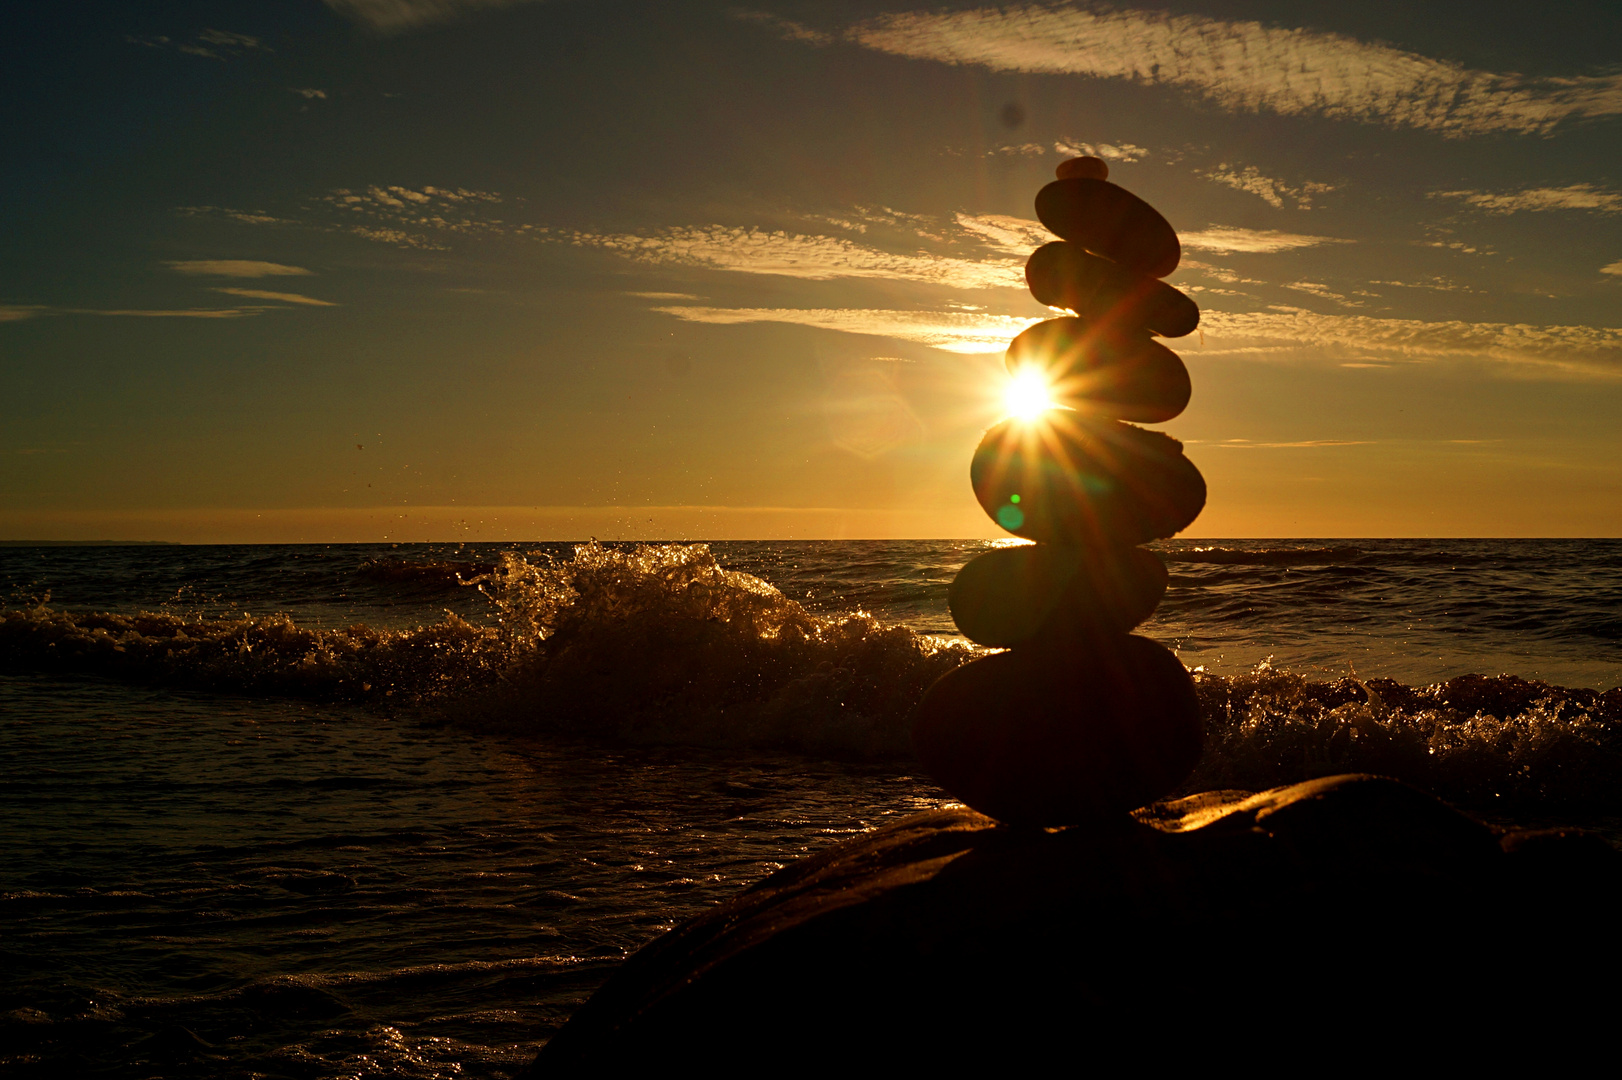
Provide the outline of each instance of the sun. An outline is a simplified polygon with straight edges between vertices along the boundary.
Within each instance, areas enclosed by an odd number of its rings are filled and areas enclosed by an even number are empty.
[[[1052,400],[1049,383],[1042,371],[1033,367],[1024,367],[1012,376],[1005,389],[1004,405],[1009,415],[1022,420],[1029,420],[1054,407],[1056,403]]]

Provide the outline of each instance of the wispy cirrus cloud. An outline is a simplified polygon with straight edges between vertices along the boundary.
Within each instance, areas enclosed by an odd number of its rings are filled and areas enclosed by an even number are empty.
[[[1136,163],[1150,154],[1147,149],[1128,143],[1115,144],[1062,140],[1054,144],[1054,151],[1069,156],[1087,156],[1128,163]]]
[[[0,323],[27,320],[43,313],[48,309],[39,305],[12,305],[0,304]]]
[[[1288,310],[1242,313],[1204,310],[1201,321],[1204,347],[1183,346],[1190,355],[1299,354],[1320,350],[1331,358],[1434,360],[1492,360],[1534,371],[1584,377],[1622,378],[1622,328],[1579,326],[1540,326],[1521,324],[1381,318],[1358,315],[1325,315],[1294,308]]]
[[[161,35],[127,36],[126,40],[130,43],[152,48],[177,51],[184,54],[222,60],[248,51],[273,52],[258,38],[244,34],[210,28],[199,32],[193,39],[181,41]]]
[[[971,215],[960,213],[955,216],[956,224],[988,246],[1006,255],[1025,260],[1034,249],[1058,238],[1038,221],[1006,215]]]
[[[113,317],[223,319],[248,317],[260,314],[263,307],[234,307],[227,308],[145,309],[60,309],[67,314],[82,314]]]
[[[1605,274],[1622,276],[1622,260],[1618,260],[1601,268],[1600,272]]]
[[[241,278],[256,278],[270,276],[309,276],[313,272],[301,267],[256,260],[178,260],[165,263],[169,268],[181,274]]]
[[[1298,186],[1289,185],[1283,181],[1265,176],[1254,166],[1247,166],[1242,169],[1223,163],[1204,174],[1209,179],[1244,192],[1255,195],[1276,208],[1283,208],[1286,199],[1293,201],[1299,209],[1310,209],[1314,196],[1334,190],[1334,185],[1320,182],[1308,181]]]
[[[1232,438],[1214,442],[1202,442],[1203,446],[1209,448],[1240,449],[1290,449],[1372,445],[1374,440],[1306,440],[1286,442],[1256,442],[1241,438]]]
[[[451,21],[480,10],[510,7],[540,0],[323,0],[327,7],[349,20],[382,32],[398,32],[436,23]]]
[[[815,30],[772,17],[756,18],[783,36],[821,45],[840,40],[892,55],[1015,72],[1069,74],[1183,88],[1232,111],[1319,116],[1430,130],[1452,137],[1500,132],[1543,133],[1568,118],[1622,115],[1622,73],[1538,78],[1481,70],[1341,34],[1196,15],[1066,4],[1026,4],[951,11],[917,11],[880,15],[833,32]]]
[[[1432,197],[1461,199],[1469,205],[1490,213],[1505,214],[1524,211],[1587,210],[1609,213],[1622,212],[1622,192],[1605,189],[1589,183],[1579,183],[1560,187],[1544,187],[1504,193],[1464,190],[1433,193]]]
[[[300,294],[230,287],[216,287],[214,291],[246,298],[313,306],[339,306],[334,303]]]
[[[925,253],[892,253],[841,238],[748,228],[714,225],[671,229],[654,235],[574,233],[556,235],[577,245],[610,251],[644,263],[680,265],[815,280],[865,278],[922,282],[960,288],[1023,288],[1023,259],[976,260]]]
[[[930,312],[860,309],[728,308],[689,306],[667,306],[653,309],[688,321],[723,325],[765,322],[787,323],[847,333],[878,336],[962,354],[998,353],[1004,351],[1014,336],[1042,319],[963,312]]]
[[[1258,230],[1236,227],[1212,226],[1206,229],[1182,233],[1180,239],[1184,250],[1200,250],[1223,253],[1229,252],[1250,253],[1275,253],[1328,244],[1351,243],[1348,239],[1289,233],[1276,230]]]

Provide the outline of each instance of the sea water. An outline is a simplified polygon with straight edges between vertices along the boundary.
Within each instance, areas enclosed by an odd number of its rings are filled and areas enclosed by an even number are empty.
[[[795,859],[895,818],[948,801],[907,754],[906,714],[924,686],[977,651],[955,636],[944,598],[953,574],[987,543],[897,541],[683,545],[400,545],[0,548],[0,811],[0,1070],[16,1076],[504,1076],[519,1068],[624,956],[671,926]],[[1406,776],[1490,818],[1575,821],[1615,832],[1621,801],[1622,659],[1622,543],[1610,541],[1383,541],[1175,541],[1158,545],[1173,572],[1165,603],[1141,632],[1172,647],[1196,674],[1212,737],[1192,787],[1258,787],[1354,768]]]

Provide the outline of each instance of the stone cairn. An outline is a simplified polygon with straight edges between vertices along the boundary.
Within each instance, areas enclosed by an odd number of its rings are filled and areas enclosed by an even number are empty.
[[[954,622],[971,641],[1008,650],[973,661],[940,678],[925,694],[915,714],[913,740],[921,762],[947,790],[974,809],[1015,825],[1060,826],[1117,817],[1171,793],[1193,771],[1204,737],[1192,678],[1170,650],[1129,632],[1152,614],[1164,594],[1169,574],[1163,560],[1140,544],[1184,530],[1205,505],[1206,484],[1175,438],[1131,424],[1169,421],[1186,407],[1192,387],[1183,361],[1151,336],[1180,337],[1196,329],[1200,311],[1190,298],[1162,281],[1180,262],[1180,241],[1168,222],[1149,205],[1109,180],[1106,162],[1088,157],[1066,160],[1035,200],[1038,218],[1061,239],[1036,249],[1026,265],[1027,284],[1038,302],[1075,313],[1032,326],[1012,341],[1005,358],[1011,376],[1036,367],[1056,406],[1031,419],[1009,418],[987,431],[972,460],[971,479],[978,501],[1001,528],[1037,543],[986,551],[964,566],[949,589]]]

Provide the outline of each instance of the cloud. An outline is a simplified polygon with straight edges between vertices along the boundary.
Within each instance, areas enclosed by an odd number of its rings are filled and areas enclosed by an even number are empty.
[[[249,260],[182,260],[165,263],[175,272],[192,275],[205,275],[242,278],[255,278],[269,276],[311,276],[312,271],[299,267],[269,262]]]
[[[1203,444],[1209,448],[1255,449],[1290,448],[1306,448],[1373,445],[1373,440],[1308,440],[1289,442],[1255,442],[1245,439],[1228,439],[1218,443],[1209,443]]]
[[[1184,250],[1201,250],[1217,252],[1272,253],[1328,244],[1351,243],[1347,239],[1288,233],[1275,230],[1255,230],[1235,227],[1213,226],[1204,230],[1184,233],[1179,237]]]
[[[891,55],[1016,72],[1070,74],[1184,88],[1233,111],[1320,116],[1431,130],[1452,137],[1498,132],[1545,133],[1566,118],[1622,115],[1622,74],[1538,78],[1480,70],[1340,34],[1183,14],[1061,5],[1018,5],[957,11],[921,11],[881,15],[848,27],[841,38]],[[821,33],[794,27],[805,41]]]
[[[307,88],[289,87],[290,92],[300,95],[307,100],[318,99],[324,100],[328,96],[325,90],[314,88]]]
[[[1054,151],[1070,157],[1087,156],[1130,163],[1134,163],[1149,155],[1148,149],[1128,143],[1118,145],[1106,143],[1092,143],[1068,140],[1062,140],[1054,144]]]
[[[1325,284],[1302,281],[1284,285],[1285,288],[1303,292],[1324,299],[1330,300],[1343,305],[1352,307],[1363,306],[1360,301],[1348,300],[1346,295],[1331,291]]]
[[[1463,199],[1468,204],[1491,213],[1506,214],[1521,211],[1573,210],[1594,210],[1606,213],[1622,212],[1622,193],[1603,189],[1587,183],[1581,183],[1557,188],[1538,188],[1509,193],[1496,193],[1464,190],[1432,193],[1432,197]]]
[[[256,307],[241,307],[224,309],[202,308],[180,309],[120,309],[116,310],[94,309],[62,309],[69,313],[121,317],[222,319],[247,317],[259,314],[264,309]]]
[[[538,0],[322,0],[328,7],[349,20],[382,32],[397,32],[435,23],[451,21],[478,10],[502,8]]]
[[[653,309],[689,321],[723,325],[760,322],[787,323],[849,333],[879,336],[928,346],[950,352],[966,354],[997,353],[1004,351],[1014,336],[1042,319],[955,312],[929,312],[861,309],[735,309],[675,306]]]
[[[1622,275],[1622,260],[1618,260],[1601,268],[1601,273],[1613,275]]]
[[[45,312],[46,308],[36,305],[10,305],[0,304],[0,323],[27,320]]]
[[[298,294],[261,290],[225,287],[217,287],[213,291],[249,298],[315,306],[339,306],[334,303]]]
[[[1371,359],[1486,359],[1579,376],[1622,376],[1622,328],[1393,319],[1356,315],[1323,315],[1292,307],[1269,312],[1231,313],[1205,309],[1201,318],[1204,347],[1183,346],[1190,355],[1231,355],[1321,351],[1332,358]]]
[[[290,219],[279,218],[259,211],[244,211],[230,208],[211,206],[184,206],[176,208],[177,212],[189,216],[222,216],[241,223],[255,225],[278,224],[298,224]]]
[[[730,12],[733,18],[765,27],[784,40],[796,41],[816,46],[823,46],[832,44],[838,40],[837,35],[812,29],[801,24],[769,13],[740,10]]]
[[[1214,181],[1257,196],[1276,208],[1282,208],[1286,197],[1294,201],[1299,209],[1311,209],[1312,196],[1334,190],[1334,186],[1326,183],[1307,181],[1299,187],[1293,187],[1281,181],[1262,175],[1255,166],[1248,166],[1241,170],[1224,163],[1203,175]]]
[[[190,41],[178,41],[162,35],[128,36],[124,39],[130,43],[152,48],[176,51],[184,54],[223,60],[230,56],[251,50],[273,52],[258,38],[243,34],[210,28],[200,32]]]
[[[974,260],[924,253],[896,254],[833,237],[714,225],[671,229],[654,236],[578,233],[559,235],[577,245],[608,250],[642,262],[693,266],[754,274],[775,275],[814,280],[869,278],[925,282],[959,288],[1024,287],[1022,260]]]
[[[1038,221],[1005,215],[981,215],[975,216],[959,213],[955,218],[957,225],[989,246],[1007,255],[1023,259],[1027,259],[1033,249],[1057,238]]]

